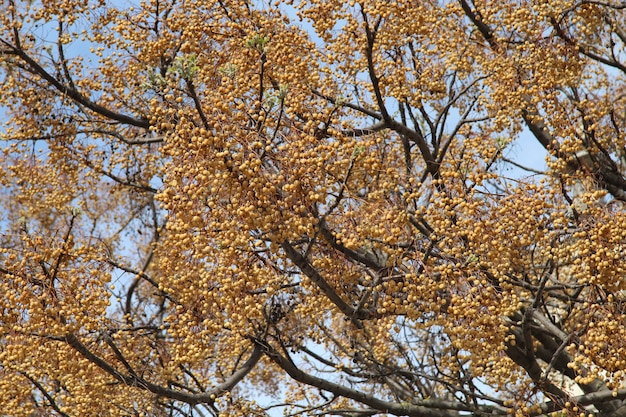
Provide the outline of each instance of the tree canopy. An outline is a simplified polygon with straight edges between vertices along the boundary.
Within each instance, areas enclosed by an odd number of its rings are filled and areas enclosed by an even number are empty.
[[[0,135],[0,415],[13,416],[384,416],[449,417],[495,415],[626,416],[626,142],[626,4],[621,0],[441,0],[256,2],[221,0],[146,0],[141,2],[65,0],[3,1],[0,16],[0,96],[4,125]],[[530,140],[545,148],[545,169],[526,167]]]

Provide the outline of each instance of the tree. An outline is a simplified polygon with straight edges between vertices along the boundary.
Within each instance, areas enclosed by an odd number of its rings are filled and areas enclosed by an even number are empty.
[[[455,417],[467,415],[626,415],[625,289],[626,202],[626,5],[619,1],[442,1],[254,3],[225,0],[154,0],[134,5],[104,2],[6,0],[0,18],[1,101],[5,116],[0,163],[2,210],[0,257],[0,412],[6,416],[265,415],[279,411],[292,415]],[[547,151],[547,169],[523,168],[523,135],[539,142]]]

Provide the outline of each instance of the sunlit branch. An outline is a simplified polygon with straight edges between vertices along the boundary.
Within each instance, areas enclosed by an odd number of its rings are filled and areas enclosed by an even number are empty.
[[[617,61],[613,55],[611,59],[607,58],[592,51],[590,46],[587,46],[570,38],[565,32],[557,20],[553,18],[551,21],[559,37],[563,39],[568,44],[576,48],[577,51],[591,59],[616,69],[626,74],[626,66]]]
[[[546,172],[541,171],[521,164],[516,161],[513,160],[503,156],[500,159],[505,162],[523,170],[529,172],[540,175],[546,175]]]
[[[317,285],[333,304],[338,307],[340,311],[346,315],[346,317],[360,319],[366,319],[371,317],[372,313],[365,311],[359,311],[355,308],[347,304],[341,297],[308,261],[288,242],[286,241],[282,243],[282,247],[289,259],[313,282]]]
[[[146,129],[150,127],[149,120],[144,118],[139,119],[112,111],[92,101],[76,90],[62,83],[45,70],[45,69],[17,45],[12,45],[4,40],[0,40],[11,53],[19,58],[28,65],[30,72],[41,77],[61,93],[98,114],[104,117],[118,122],[124,124],[140,127]]]
[[[377,120],[381,120],[384,118],[380,114],[372,110],[366,108],[357,104],[352,103],[325,95],[318,91],[314,89],[311,91],[316,95],[322,98],[335,105],[349,108],[373,118]]]
[[[143,378],[132,374],[126,375],[116,369],[110,364],[92,352],[73,334],[68,334],[65,338],[67,343],[85,358],[112,376],[117,380],[129,386],[147,390],[157,395],[187,403],[191,405],[200,404],[213,404],[216,398],[221,396],[233,389],[255,366],[261,358],[263,354],[262,348],[256,343],[248,360],[225,381],[207,392],[197,394],[184,392],[167,388],[148,382]]]
[[[366,136],[385,129],[387,127],[385,122],[380,122],[367,127],[351,129],[351,130],[342,131],[342,135],[347,136],[352,136],[357,137],[362,136]]]
[[[195,107],[198,114],[202,122],[205,129],[210,129],[209,124],[201,104],[199,98],[192,80],[186,79],[185,81],[190,95],[194,102]]]
[[[53,410],[60,415],[64,417],[71,417],[61,410],[55,400],[49,392],[35,379],[25,372],[20,372],[23,376],[27,378],[39,391],[46,399]]]
[[[308,385],[314,386],[330,393],[352,399],[381,411],[400,416],[431,417],[456,417],[460,416],[462,411],[473,411],[465,405],[459,403],[448,401],[435,399],[421,400],[415,400],[411,403],[398,403],[381,400],[369,394],[349,388],[344,386],[312,375],[303,371],[296,366],[292,360],[283,356],[275,349],[266,343],[259,341],[255,342],[262,347],[264,353],[268,355],[270,359],[282,368],[289,376],[295,380]]]
[[[65,57],[64,49],[62,40],[63,38],[63,19],[59,19],[57,33],[58,38],[57,43],[57,48],[59,56],[60,65],[62,69],[64,75],[69,85],[69,89],[77,91],[76,87],[67,65],[67,61]]]
[[[494,51],[498,51],[499,47],[495,39],[493,32],[489,26],[485,24],[482,17],[480,13],[477,9],[475,5],[469,3],[465,0],[459,0],[462,8],[466,15],[472,22],[480,32],[484,38],[489,44]]]
[[[148,276],[145,272],[141,271],[137,271],[123,265],[109,258],[107,262],[116,268],[120,269],[124,271],[140,277],[150,283],[153,287],[157,289],[159,288],[158,283]],[[162,294],[167,298],[170,299],[166,294]]]

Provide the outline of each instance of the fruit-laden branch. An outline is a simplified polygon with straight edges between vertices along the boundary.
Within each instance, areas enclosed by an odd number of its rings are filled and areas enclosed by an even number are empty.
[[[347,317],[355,319],[365,319],[373,317],[373,313],[356,308],[348,305],[332,287],[309,262],[306,258],[295,249],[289,242],[285,241],[282,246],[288,258],[314,283],[318,286],[329,300],[338,307],[341,312]]]
[[[28,374],[24,372],[19,372],[32,383],[46,399],[50,405],[56,413],[63,417],[70,417],[69,415],[61,410],[58,405],[54,399],[50,394],[36,379],[32,377]]]
[[[0,38],[0,42],[8,49],[2,51],[3,54],[12,55],[17,57],[23,61],[26,65],[24,69],[35,75],[41,77],[62,94],[70,98],[77,103],[108,119],[116,121],[123,124],[130,125],[146,129],[150,127],[149,119],[143,118],[137,118],[115,112],[101,105],[95,103],[75,89],[62,83],[48,72],[36,61],[22,49]]]
[[[142,389],[147,390],[157,395],[186,403],[191,405],[200,404],[213,404],[216,398],[232,390],[255,366],[263,355],[263,350],[258,344],[254,344],[253,350],[247,361],[225,381],[207,392],[199,393],[189,393],[166,388],[159,385],[148,382],[143,378],[135,374],[125,374],[119,371],[109,363],[92,352],[73,334],[70,334],[65,337],[65,341],[85,358],[96,365],[119,381],[128,386],[136,387]]]
[[[555,400],[541,405],[542,409],[554,411],[561,409],[567,401],[571,403],[578,402],[577,397],[571,398],[546,378],[547,372],[537,372],[537,359],[550,363],[553,369],[573,380],[577,375],[568,365],[573,360],[562,348],[563,343],[567,343],[574,335],[568,335],[552,323],[538,311],[533,309],[528,309],[513,316],[512,319],[522,324],[524,317],[529,317],[527,327],[531,332],[531,337],[541,344],[535,347],[529,347],[524,340],[522,327],[513,328],[512,332],[516,339],[516,346],[510,346],[507,352],[508,356],[518,364],[523,367],[536,383]],[[626,405],[622,405],[621,401],[616,401],[612,393],[601,380],[596,379],[588,383],[578,383],[579,387],[585,392],[583,405],[593,405],[605,415],[618,416],[626,415]],[[581,368],[579,372],[583,376],[587,376],[587,369]]]
[[[576,170],[583,168],[583,164],[579,161],[576,155],[561,152],[558,143],[548,130],[544,121],[540,115],[536,105],[532,104],[532,98],[528,95],[523,95],[527,108],[522,110],[522,117],[526,125],[543,147],[556,157],[567,161],[569,169]],[[626,201],[626,180],[609,154],[605,151],[592,159],[592,165],[590,169],[601,187],[605,189],[615,198],[622,201]],[[481,19],[480,12],[465,0],[459,0],[461,6],[466,15],[473,23],[488,43],[493,52],[499,52],[499,46],[494,35],[495,31]],[[608,60],[581,47],[577,47],[578,52],[593,60],[626,72],[626,68],[615,60]],[[563,31],[556,20],[552,19],[556,34],[569,45],[576,45],[575,41],[568,37]]]
[[[609,402],[615,400],[622,400],[626,399],[626,389],[616,391],[606,390],[582,395],[570,398],[570,404],[579,406],[590,406]],[[563,406],[560,402],[548,401],[539,405],[540,409],[541,410],[530,414],[531,417],[543,415],[556,412],[562,410]],[[626,416],[626,405],[612,412],[602,414],[603,416],[610,417],[622,417]]]
[[[298,368],[290,358],[282,356],[275,348],[260,340],[255,340],[256,345],[261,347],[264,353],[293,379],[297,381],[333,394],[354,400],[386,413],[399,416],[430,417],[458,417],[462,415],[471,416],[472,409],[463,403],[436,399],[416,400],[412,402],[390,402],[379,399],[371,395],[312,375]],[[506,410],[499,410],[485,405],[485,410],[475,414],[482,414],[487,411],[493,415],[506,415]]]

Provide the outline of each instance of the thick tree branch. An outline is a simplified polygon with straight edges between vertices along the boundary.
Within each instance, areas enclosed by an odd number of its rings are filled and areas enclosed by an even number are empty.
[[[72,99],[77,103],[82,105],[107,119],[114,120],[120,123],[148,129],[150,126],[149,120],[145,118],[137,118],[115,112],[107,108],[92,101],[83,95],[78,91],[64,84],[58,80],[48,72],[23,50],[19,46],[14,46],[4,40],[0,40],[9,50],[12,54],[18,57],[27,64],[30,72],[41,77],[62,94]]]
[[[360,310],[347,304],[335,290],[319,273],[300,252],[298,252],[287,240],[281,245],[287,256],[308,278],[319,287],[325,295],[346,317],[358,319],[366,319],[371,318],[373,314],[367,311]]]
[[[490,46],[494,51],[498,51],[499,48],[494,36],[494,33],[488,25],[484,23],[479,11],[476,10],[475,6],[469,3],[465,0],[459,0],[462,8],[466,15],[472,22],[476,27],[482,35],[484,39],[488,42]]]
[[[456,402],[435,399],[421,400],[415,400],[411,403],[398,403],[381,400],[369,394],[343,386],[333,382],[319,378],[303,371],[294,365],[293,361],[283,356],[275,349],[266,343],[256,340],[257,345],[261,346],[265,354],[275,363],[279,366],[292,378],[297,381],[343,397],[351,399],[386,413],[399,416],[420,417],[457,417],[461,416],[461,411],[472,411],[466,405]]]
[[[129,386],[147,390],[157,395],[193,405],[198,404],[213,404],[216,398],[231,390],[251,371],[262,357],[263,351],[258,344],[254,344],[253,350],[248,360],[236,371],[222,383],[211,389],[210,391],[202,393],[189,393],[175,390],[151,383],[142,378],[135,375],[126,375],[116,369],[109,363],[92,352],[73,334],[69,334],[65,337],[65,341],[85,358],[96,365],[119,381]]]

